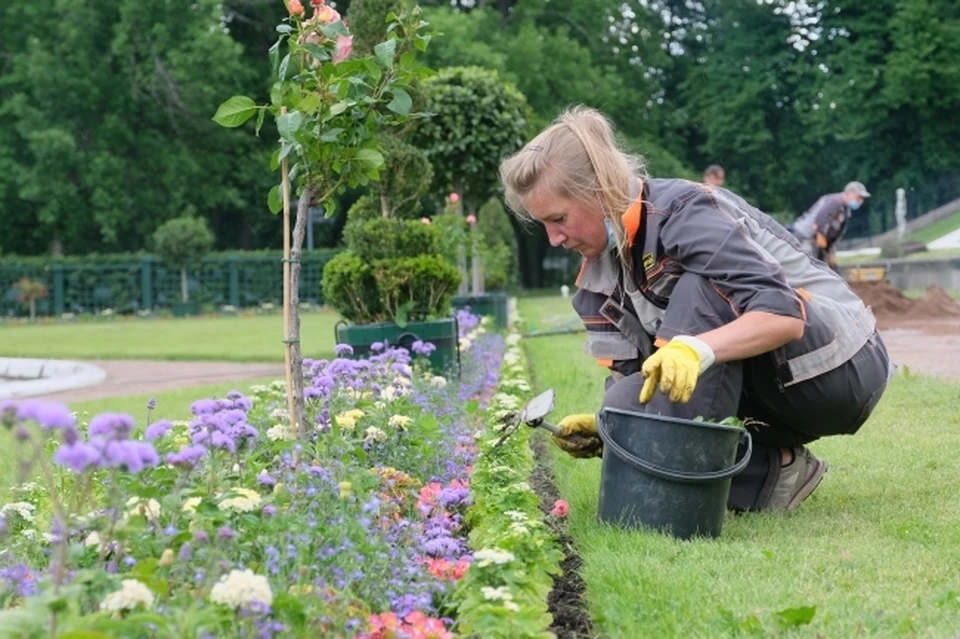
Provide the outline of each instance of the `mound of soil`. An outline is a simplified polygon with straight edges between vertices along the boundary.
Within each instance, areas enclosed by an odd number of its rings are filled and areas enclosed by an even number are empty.
[[[879,319],[902,319],[921,320],[960,316],[960,305],[941,288],[937,286],[928,287],[923,297],[916,299],[911,299],[903,295],[901,291],[884,281],[871,281],[869,282],[851,282],[850,286],[873,311],[874,315]]]

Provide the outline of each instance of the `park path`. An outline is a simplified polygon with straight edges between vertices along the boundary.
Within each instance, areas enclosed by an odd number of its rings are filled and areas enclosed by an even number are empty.
[[[240,381],[273,376],[279,379],[284,378],[284,365],[279,363],[190,362],[180,361],[121,360],[81,360],[104,369],[107,379],[99,385],[42,395],[45,400],[65,402],[94,400],[110,397],[148,393],[228,382]]]

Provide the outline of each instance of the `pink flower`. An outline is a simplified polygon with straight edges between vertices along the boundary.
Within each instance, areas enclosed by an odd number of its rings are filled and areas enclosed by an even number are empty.
[[[459,194],[455,192],[451,192],[448,197],[448,198],[451,203],[455,203],[459,202],[460,198]]]
[[[337,11],[331,7],[322,3],[317,3],[312,0],[314,7],[314,18],[321,24],[328,24],[339,21],[341,17]]]
[[[332,61],[335,65],[340,63],[348,57],[352,51],[352,36],[339,35],[337,38],[332,57]]]
[[[289,0],[288,5],[288,10],[291,15],[295,15],[300,16],[304,15],[304,8],[300,0]]]
[[[466,219],[467,223],[471,225],[476,224],[477,220],[476,216],[473,214],[469,214]]]
[[[569,505],[565,500],[559,499],[556,500],[552,510],[548,514],[552,516],[561,518],[566,517],[569,511]]]
[[[431,222],[430,218],[426,217],[422,217],[420,221],[425,224],[431,224]]]

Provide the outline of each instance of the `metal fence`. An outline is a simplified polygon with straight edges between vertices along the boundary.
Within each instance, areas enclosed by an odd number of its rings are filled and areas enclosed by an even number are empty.
[[[27,304],[20,302],[16,283],[24,276],[45,283],[49,295],[37,302],[37,314],[59,316],[65,313],[102,313],[107,310],[120,314],[167,308],[181,300],[181,274],[179,269],[169,267],[151,255],[120,258],[116,256],[95,256],[58,261],[35,258],[5,258],[0,261],[0,315],[8,317],[28,315]],[[232,253],[207,257],[187,270],[190,301],[217,308],[228,306],[238,309],[283,303],[283,264],[281,252],[257,252],[252,254]],[[323,303],[321,280],[324,266],[336,254],[335,250],[308,251],[301,258],[300,301],[317,304]]]

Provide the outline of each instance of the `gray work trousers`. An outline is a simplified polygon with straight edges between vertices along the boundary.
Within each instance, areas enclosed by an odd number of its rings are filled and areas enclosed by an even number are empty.
[[[764,425],[748,427],[754,442],[751,460],[745,470],[733,479],[727,507],[737,511],[762,510],[768,502],[781,471],[781,448],[800,446],[825,436],[855,433],[871,414],[886,387],[890,372],[889,358],[879,334],[875,333],[867,343],[846,363],[813,379],[786,386],[779,381],[772,354],[767,353],[744,360],[714,364],[700,376],[691,400],[684,404],[672,402],[658,390],[647,405],[639,405],[639,394],[644,380],[639,372],[609,383],[602,406],[687,419],[721,420],[731,416],[758,421]],[[688,272],[681,277],[672,293],[660,335],[696,335],[729,323],[736,318],[728,303],[700,276]]]

